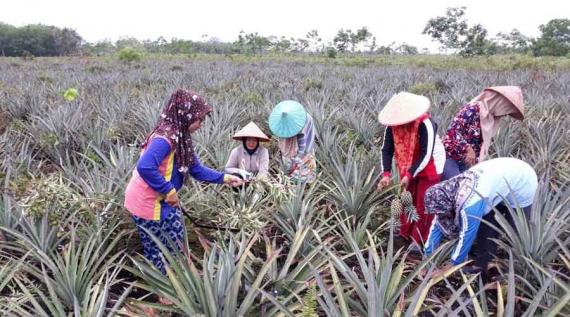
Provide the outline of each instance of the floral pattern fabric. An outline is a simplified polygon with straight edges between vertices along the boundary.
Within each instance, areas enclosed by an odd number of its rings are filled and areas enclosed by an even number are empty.
[[[464,164],[468,144],[473,148],[477,158],[479,157],[481,150],[481,146],[483,141],[482,137],[480,121],[480,109],[478,103],[471,103],[464,106],[457,114],[451,123],[444,139],[444,146],[448,157],[459,163]]]
[[[158,246],[146,231],[141,228],[144,228],[152,233],[164,245],[172,252],[171,242],[177,245],[183,241],[184,230],[183,228],[184,224],[179,210],[177,208],[175,211],[168,213],[167,217],[158,221],[148,220],[132,215],[134,221],[138,229],[145,256],[152,264],[164,274],[165,273],[162,253]]]

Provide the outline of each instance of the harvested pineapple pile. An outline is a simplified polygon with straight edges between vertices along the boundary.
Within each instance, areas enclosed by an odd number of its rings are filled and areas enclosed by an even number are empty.
[[[25,183],[25,187],[19,195],[19,204],[23,209],[26,215],[33,218],[38,219],[42,217],[46,214],[51,225],[58,225],[66,221],[69,212],[78,212],[78,216],[90,209],[85,200],[59,175],[51,175],[48,177],[31,179]]]
[[[251,183],[249,187],[245,188],[237,193],[229,191],[211,191],[205,190],[201,192],[199,196],[193,196],[191,200],[194,202],[193,208],[188,208],[189,213],[196,219],[208,219],[202,223],[209,225],[216,226],[223,228],[242,229],[248,231],[256,231],[266,226],[273,212],[278,209],[281,203],[293,196],[293,190],[296,188],[291,184],[289,179],[280,175],[269,178],[260,178]]]

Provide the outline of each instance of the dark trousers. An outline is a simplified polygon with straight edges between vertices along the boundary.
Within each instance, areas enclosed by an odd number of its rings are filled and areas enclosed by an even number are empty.
[[[454,160],[450,158],[447,158],[445,163],[443,172],[441,177],[441,181],[444,181],[449,179],[469,169],[470,168],[466,165],[461,163],[459,163]]]
[[[499,233],[489,225],[487,223],[491,224],[496,227],[500,226],[495,219],[496,210],[493,210],[481,219],[485,220],[481,222],[477,235],[477,254],[475,260],[475,265],[482,268],[482,275],[484,280],[486,280],[486,270],[489,263],[497,253],[497,245],[493,239],[498,239]],[[514,227],[514,221],[508,209],[508,207],[501,203],[495,208],[504,216],[505,216],[510,225]],[[532,206],[528,206],[523,208],[526,219],[529,220]]]

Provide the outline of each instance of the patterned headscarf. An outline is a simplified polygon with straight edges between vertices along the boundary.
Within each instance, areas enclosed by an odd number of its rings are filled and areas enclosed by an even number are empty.
[[[457,213],[475,192],[474,190],[478,182],[479,174],[469,170],[465,172],[431,187],[426,192],[424,198],[425,211],[429,214],[436,214],[440,228],[446,236],[452,236],[459,231],[455,221]]]
[[[194,165],[195,161],[194,149],[191,135],[188,129],[190,125],[198,120],[203,120],[213,110],[202,97],[191,91],[179,89],[172,94],[161,114],[156,127],[149,135],[143,145],[143,149],[148,143],[150,138],[154,135],[159,135],[168,139],[175,150],[175,158],[180,172],[187,172],[190,166]]]

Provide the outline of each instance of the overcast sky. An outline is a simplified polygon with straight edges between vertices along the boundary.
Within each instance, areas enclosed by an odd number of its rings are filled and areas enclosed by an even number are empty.
[[[498,32],[507,32],[516,27],[528,36],[535,36],[539,33],[538,26],[554,18],[570,18],[570,0],[558,0],[525,1],[521,0],[464,0],[460,1],[442,0],[435,1],[405,0],[377,1],[353,0],[345,1],[285,0],[281,1],[261,0],[232,1],[228,0],[188,1],[164,0],[155,1],[107,0],[85,1],[79,0],[1,0],[0,5],[0,21],[18,26],[33,23],[38,23],[73,28],[87,41],[92,42],[106,39],[115,40],[129,35],[141,39],[154,39],[158,37],[200,40],[204,34],[226,41],[234,41],[241,30],[248,32],[257,32],[262,35],[284,35],[288,37],[304,37],[308,30],[316,29],[325,41],[330,41],[340,28],[356,29],[365,25],[377,37],[378,45],[387,45],[393,41],[404,42],[423,48],[435,49],[439,46],[421,33],[429,18],[444,14],[446,7],[467,6],[467,19],[472,23],[482,23],[493,37]]]

